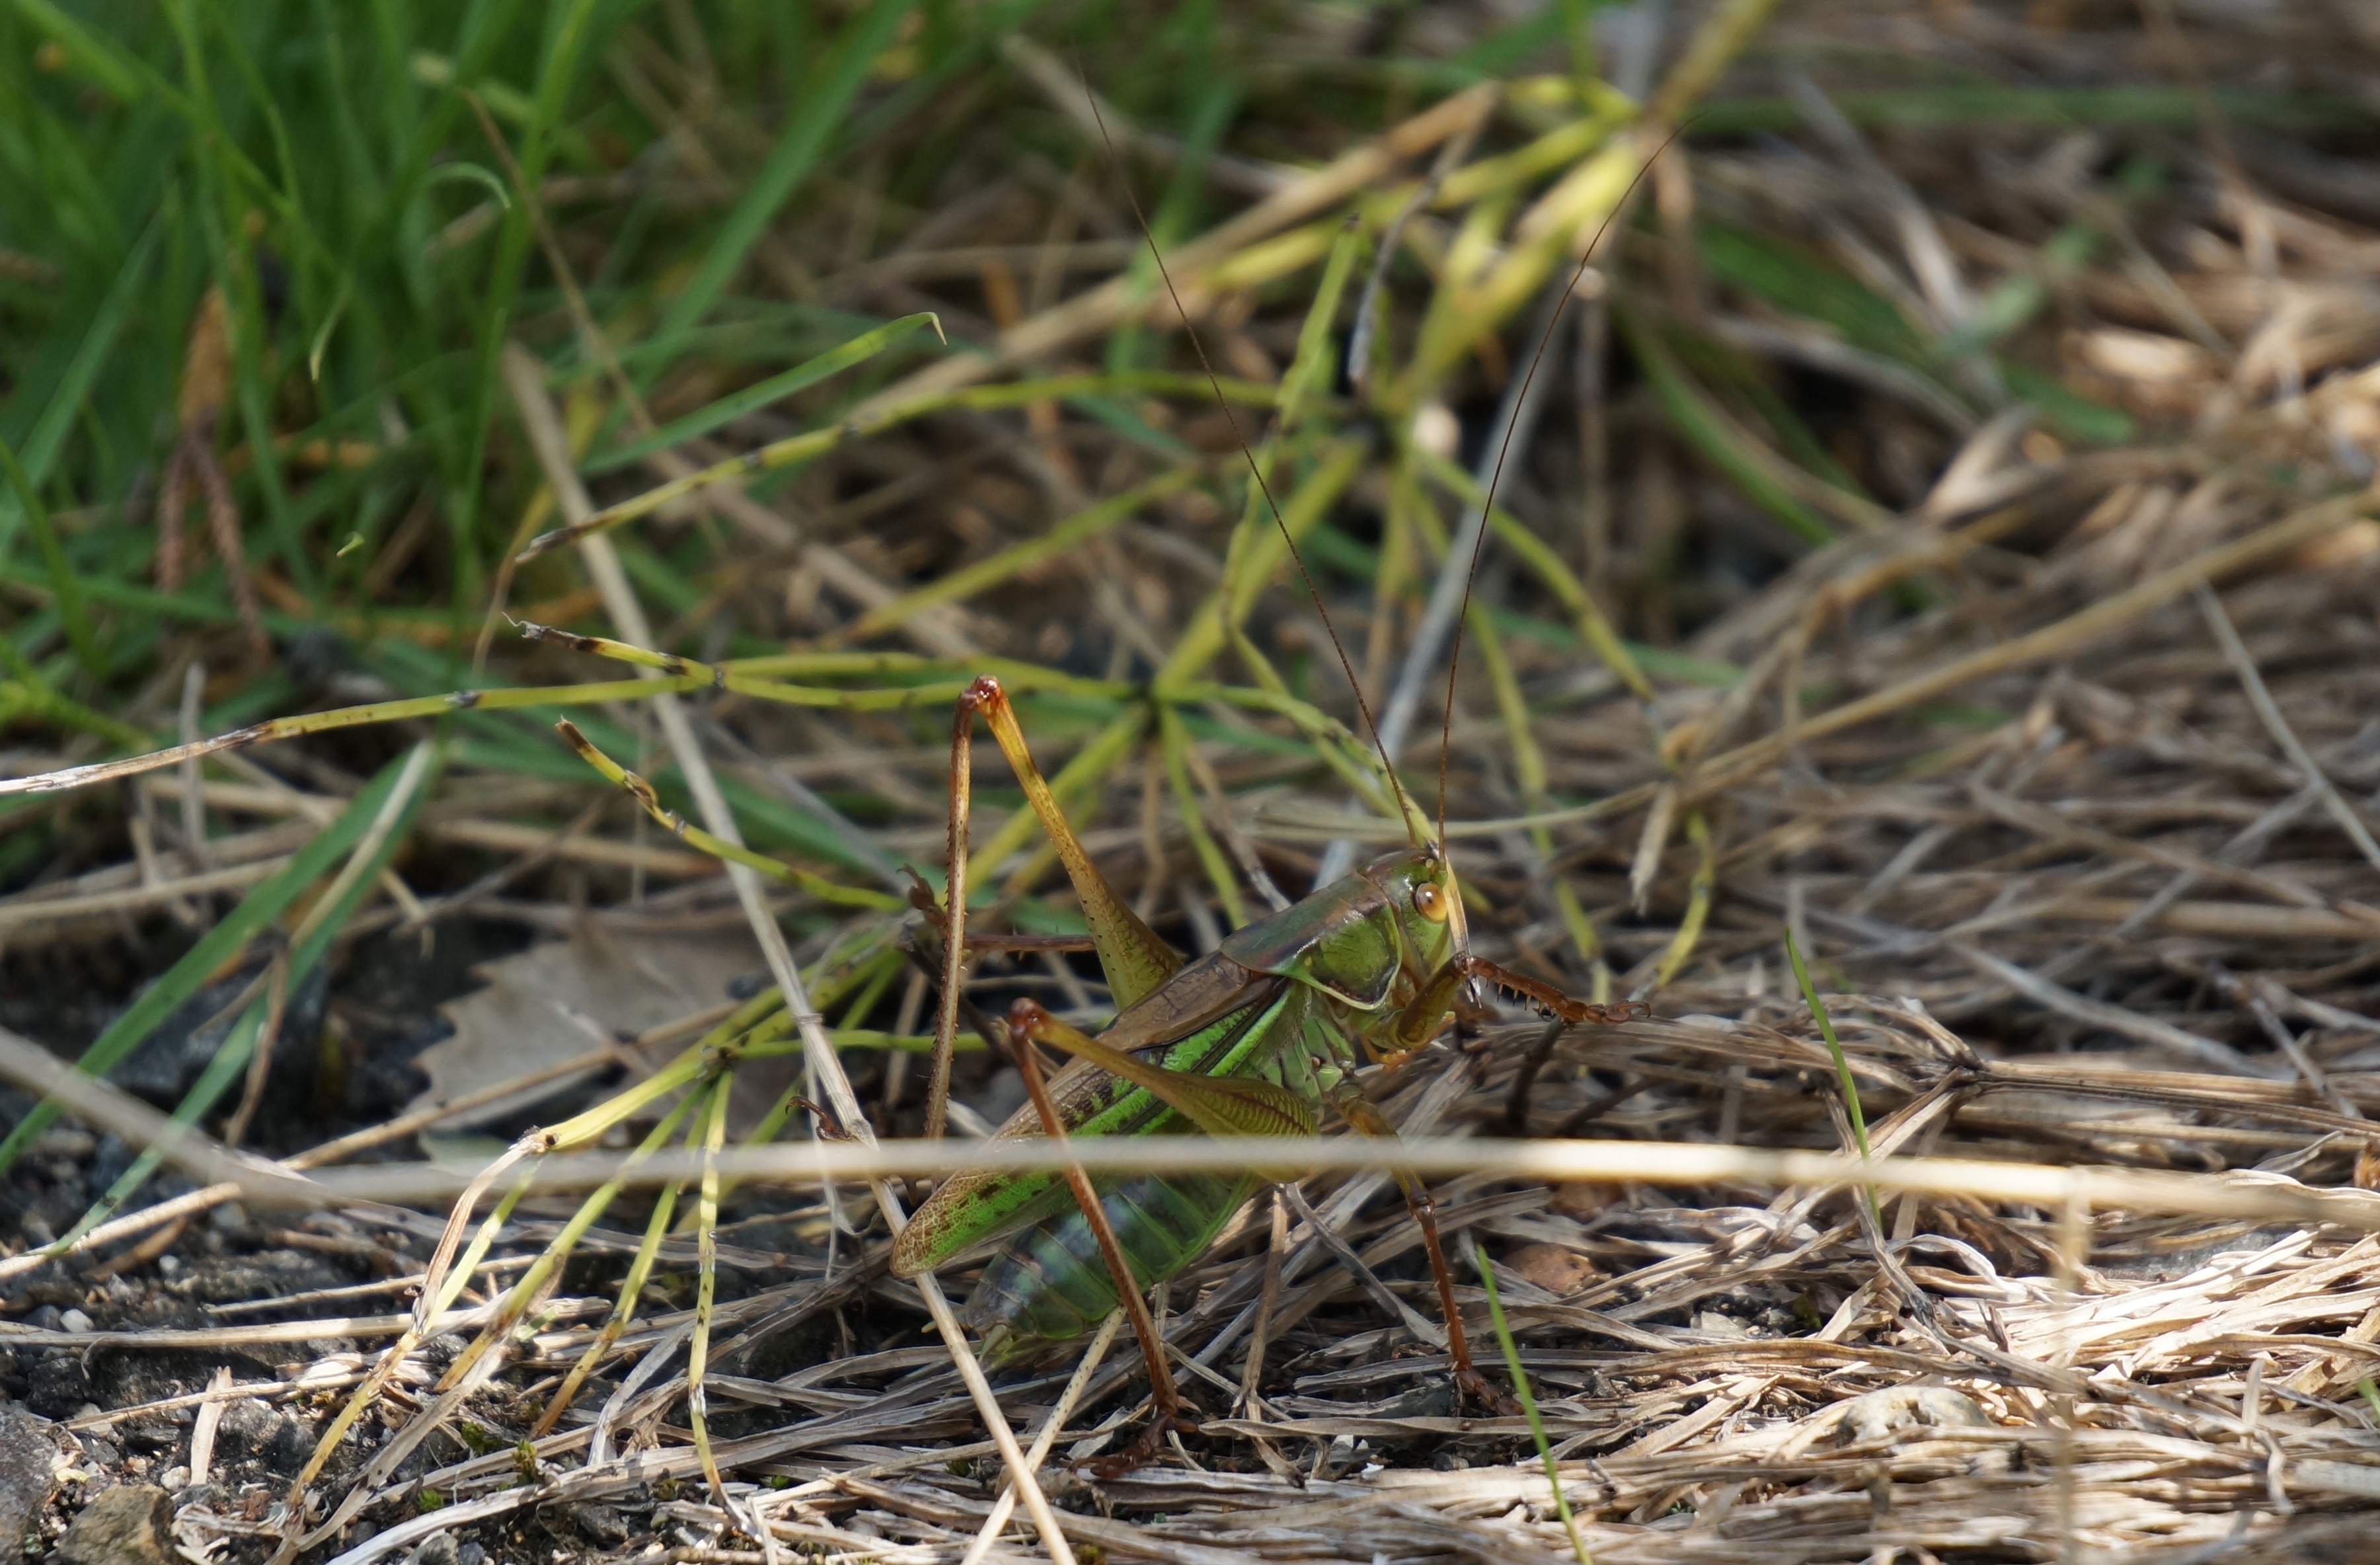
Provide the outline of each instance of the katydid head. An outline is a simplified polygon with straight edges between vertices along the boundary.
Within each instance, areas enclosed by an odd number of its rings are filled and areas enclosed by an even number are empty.
[[[1449,858],[1436,845],[1428,845],[1379,857],[1358,872],[1380,892],[1401,935],[1400,946],[1415,963],[1415,980],[1424,980],[1452,960],[1469,954],[1468,932],[1458,884]]]

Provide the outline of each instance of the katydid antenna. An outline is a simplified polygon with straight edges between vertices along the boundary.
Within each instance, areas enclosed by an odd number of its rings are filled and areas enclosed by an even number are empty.
[[[1518,421],[1507,422],[1480,507],[1480,525],[1473,533],[1470,557],[1465,566],[1462,599],[1453,616],[1439,749],[1437,835],[1442,845],[1446,833],[1446,804],[1451,750],[1451,724],[1463,639],[1463,622],[1488,528]],[[1614,222],[1628,208],[1636,189],[1652,168],[1694,122],[1692,117],[1675,127],[1639,167],[1591,240],[1548,313],[1514,404],[1516,410],[1525,404],[1567,304],[1597,256]]]
[[[1124,192],[1169,296],[1255,481],[1327,634],[1415,846],[1423,846],[1413,828],[1411,807],[1388,746],[1310,572],[1221,386],[1203,341],[1190,318],[1127,174],[1123,179]],[[1461,596],[1454,609],[1439,751],[1435,847],[1445,853],[1447,793],[1451,751],[1451,722],[1462,644],[1462,627],[1493,505],[1512,443],[1517,419],[1507,420],[1480,509],[1480,526],[1473,531]],[[1515,410],[1528,398],[1565,307],[1597,257],[1613,224],[1627,209],[1646,174],[1692,125],[1691,118],[1675,127],[1637,170],[1589,242],[1550,310],[1515,397]],[[1112,165],[1122,173],[1124,167],[1099,104],[1077,57],[1075,72]],[[1343,870],[1342,844],[1334,843],[1318,880],[1333,880],[1332,866]]]
[[[1237,421],[1236,413],[1224,394],[1204,343],[1185,309],[1100,109],[1077,56],[1076,74],[1112,165],[1118,170],[1126,197],[1166,289],[1252,476],[1304,584],[1348,682],[1363,722],[1381,762],[1409,837],[1416,848],[1423,846],[1413,824],[1413,811],[1347,653],[1259,464]]]

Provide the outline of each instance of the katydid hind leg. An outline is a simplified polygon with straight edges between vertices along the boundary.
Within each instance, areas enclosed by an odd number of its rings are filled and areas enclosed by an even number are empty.
[[[1183,958],[1160,939],[1118,893],[1099,868],[1067,820],[1058,800],[1036,765],[1014,710],[997,679],[987,676],[978,679],[961,698],[962,712],[980,712],[1026,794],[1027,800],[1061,859],[1090,927],[1091,939],[1119,1012],[1161,987],[1183,964]]]
[[[1094,1471],[1103,1477],[1118,1476],[1153,1459],[1168,1430],[1196,1425],[1185,1417],[1184,1403],[1166,1363],[1164,1344],[1095,1187],[1080,1166],[1069,1158],[1062,1166],[1078,1208],[1095,1236],[1120,1301],[1130,1319],[1151,1381],[1152,1420],[1126,1452],[1094,1464]],[[1019,1002],[1009,1023],[1011,1052],[1045,1132],[1063,1148],[1065,1127],[1041,1074],[1033,1039],[1038,1020],[1050,1019],[1042,1008],[1028,1001]]]

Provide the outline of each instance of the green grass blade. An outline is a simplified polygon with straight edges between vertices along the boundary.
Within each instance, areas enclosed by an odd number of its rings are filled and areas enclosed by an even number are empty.
[[[1475,1240],[1474,1246],[1494,1330],[1552,1490],[1556,1511],[1568,1533],[1578,1565],[1593,1565],[1592,1558],[1567,1503],[1540,1413],[1519,1356],[1517,1346],[1503,1312],[1492,1266],[1484,1244]]]
[[[1807,1006],[1818,1026],[1837,1071],[1840,1086],[1852,1124],[1857,1146],[1863,1160],[1870,1157],[1866,1125],[1856,1086],[1828,1013],[1815,988],[1791,928],[1785,932],[1785,944],[1790,963]]]
[[[6,408],[11,416],[21,406],[41,410],[26,421],[21,438],[12,432],[19,426],[18,417],[0,418],[0,431],[7,431],[35,489],[47,482],[78,413],[127,322],[140,303],[150,263],[167,228],[163,217],[151,223],[130,252],[94,314],[90,319],[68,362],[54,383],[42,384],[31,377],[18,384]],[[0,557],[6,554],[20,519],[13,493],[0,494]]]
[[[286,984],[291,990],[309,977],[397,850],[426,795],[435,753],[428,746],[419,746],[391,766],[400,769],[392,788],[368,818],[368,826],[355,854],[327,893],[308,914],[289,955]],[[261,994],[242,1014],[172,1114],[176,1125],[190,1126],[214,1108],[245,1073],[266,1024],[272,999]],[[144,1183],[163,1162],[158,1149],[145,1149],[55,1246],[61,1251],[113,1215]]]
[[[405,763],[400,759],[385,769],[351,801],[340,817],[291,858],[286,866],[250,890],[240,904],[130,1006],[78,1060],[78,1069],[100,1076],[126,1058],[172,1013],[206,985],[209,979],[280,915],[361,838],[395,786]],[[0,1144],[0,1172],[8,1169],[35,1137],[56,1120],[61,1110],[54,1102],[39,1104]]]
[[[91,629],[80,588],[36,488],[5,439],[0,437],[0,464],[35,537],[63,618],[68,640],[84,670],[95,680],[104,680],[106,663]]]
[[[865,14],[845,25],[807,98],[709,249],[698,274],[671,303],[661,330],[664,334],[682,332],[698,324],[731,282],[769,224],[816,165],[879,54],[888,46],[909,13],[911,0],[876,0]]]
[[[103,33],[86,27],[46,0],[15,0],[15,9],[29,24],[55,42],[64,53],[66,67],[127,104],[141,97],[146,81],[144,67]]]
[[[582,463],[582,472],[593,475],[630,464],[651,454],[701,435],[784,398],[880,354],[929,323],[942,336],[939,317],[929,311],[920,311],[897,319],[847,341],[793,368],[687,414],[625,446]]]
[[[1782,485],[1755,453],[1747,450],[1651,325],[1637,320],[1632,311],[1615,309],[1611,315],[1677,431],[1713,464],[1745,496],[1804,542],[1822,546],[1835,538],[1835,527]]]
[[[1695,227],[1696,249],[1702,262],[1720,280],[1791,314],[1831,326],[1851,345],[1922,370],[1930,364],[1929,344],[1924,334],[1888,300],[1822,258],[1780,237],[1705,220]]]

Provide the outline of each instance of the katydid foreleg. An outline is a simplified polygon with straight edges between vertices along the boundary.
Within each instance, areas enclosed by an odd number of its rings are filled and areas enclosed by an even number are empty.
[[[1459,991],[1470,984],[1488,983],[1523,995],[1563,1024],[1615,1025],[1650,1012],[1633,1001],[1610,1007],[1582,1002],[1544,983],[1463,952],[1452,956],[1421,986],[1420,992],[1390,1020],[1390,1062],[1427,1044],[1443,1023]],[[1460,1391],[1503,1411],[1511,1399],[1493,1390],[1471,1361],[1451,1274],[1440,1240],[1435,1203],[1424,1183],[1404,1171],[1391,1170],[1423,1240],[1445,1320],[1450,1364]],[[1334,1091],[1331,1100],[1344,1121],[1359,1134],[1396,1139],[1396,1132],[1354,1082],[1348,1080]]]

